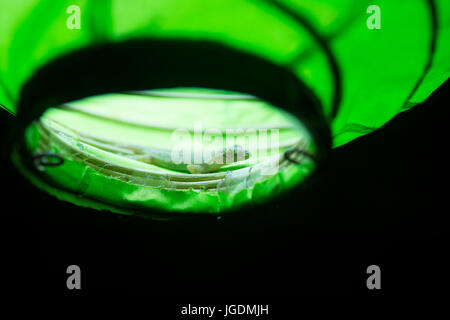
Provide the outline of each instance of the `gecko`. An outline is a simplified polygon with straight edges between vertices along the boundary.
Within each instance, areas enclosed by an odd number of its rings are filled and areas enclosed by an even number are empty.
[[[221,168],[226,165],[240,161],[246,160],[250,158],[250,152],[244,149],[239,145],[226,147],[219,151],[214,152],[212,157],[208,160],[197,164],[192,161],[189,163],[175,163],[172,158],[172,154],[170,151],[166,151],[149,149],[141,149],[142,154],[132,157],[136,160],[172,170],[190,173],[193,174],[202,174],[216,172]],[[191,160],[194,158],[192,153]]]
[[[114,144],[104,141],[100,141],[94,138],[82,138],[77,138],[82,142],[106,151],[116,153],[134,160],[154,165],[171,170],[194,174],[200,174],[217,172],[221,168],[226,165],[237,162],[249,159],[251,155],[249,151],[246,150],[239,145],[235,145],[223,148],[222,150],[213,152],[213,156],[209,160],[199,163],[194,163],[194,155],[192,152],[190,163],[174,163],[172,156],[172,152],[169,150],[156,149],[130,145]]]
[[[194,154],[192,153],[189,163],[174,163],[172,156],[172,152],[168,150],[157,149],[132,145],[102,140],[92,137],[82,137],[81,135],[75,138],[81,142],[99,149],[129,158],[135,160],[172,170],[195,174],[200,174],[217,172],[223,166],[249,159],[251,155],[249,151],[245,150],[241,145],[236,145],[225,147],[221,150],[216,150],[211,158],[207,160],[203,160],[199,163],[194,163]],[[47,127],[45,124],[40,122],[38,125],[42,129]]]

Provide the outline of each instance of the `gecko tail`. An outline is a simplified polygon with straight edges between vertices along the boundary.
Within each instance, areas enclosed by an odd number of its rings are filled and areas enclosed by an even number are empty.
[[[127,157],[133,160],[149,164],[155,164],[155,163],[152,157],[148,156],[138,155],[129,155]]]
[[[203,166],[197,165],[187,165],[187,170],[192,174],[198,174],[205,173],[205,172],[202,167]]]

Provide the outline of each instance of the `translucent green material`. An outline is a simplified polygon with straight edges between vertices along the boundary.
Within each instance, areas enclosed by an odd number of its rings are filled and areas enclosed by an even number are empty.
[[[444,0],[219,0],[110,0],[100,1],[78,0],[34,0],[18,1],[0,0],[0,105],[13,114],[21,111],[17,109],[23,87],[38,68],[45,66],[57,58],[77,50],[107,43],[119,44],[129,39],[170,39],[199,40],[222,44],[237,50],[255,55],[292,71],[318,98],[320,107],[330,128],[333,146],[337,147],[379,128],[397,114],[423,101],[450,76],[450,1]],[[67,13],[68,6],[78,5],[81,15],[81,29],[71,29],[66,26],[71,13]],[[380,9],[380,29],[370,29],[366,24],[372,13],[367,9],[375,3]]]
[[[315,168],[314,162],[306,158],[301,165],[294,166],[287,161],[281,161],[284,152],[301,139],[310,144],[308,133],[295,118],[253,97],[222,94],[205,96],[201,90],[183,89],[183,97],[175,95],[179,90],[154,91],[139,95],[121,94],[108,94],[68,103],[62,107],[48,109],[40,119],[26,129],[26,138],[29,154],[46,154],[52,152],[64,158],[62,165],[41,167],[41,176],[45,176],[45,182],[37,179],[25,168],[21,168],[36,184],[58,197],[80,204],[100,208],[114,204],[113,211],[126,212],[139,212],[146,208],[154,208],[180,212],[218,213],[265,201],[274,197],[304,180]],[[183,148],[186,144],[199,151],[222,146],[222,135],[224,144],[226,139],[246,146],[253,145],[244,140],[253,140],[255,148],[248,149],[251,155],[249,159],[226,164],[216,172],[197,175],[179,172],[154,164],[139,161],[132,155],[119,151],[131,146],[138,146],[144,150],[173,150],[180,142]],[[215,139],[204,138],[209,131]],[[15,158],[17,165],[21,165],[20,159]],[[175,139],[179,134],[184,140]],[[122,113],[125,105],[128,113]],[[278,166],[272,171],[273,163]]]
[[[142,0],[79,1],[73,0],[61,1],[43,0],[11,1],[1,0],[0,8],[0,104],[13,113],[17,113],[16,106],[22,86],[36,68],[69,51],[102,42],[117,42],[136,37],[178,38],[211,40],[253,53],[294,69],[300,78],[309,85],[320,98],[325,110],[329,115],[332,92],[334,86],[328,62],[321,48],[305,27],[294,19],[295,13],[300,13],[327,43],[338,64],[342,78],[342,99],[338,116],[330,122],[336,147],[358,136],[378,128],[400,111],[421,102],[448,78],[450,71],[450,3],[445,0],[381,0],[376,2],[381,10],[381,30],[370,30],[365,26],[369,15],[365,11],[374,1],[358,0],[304,0],[252,1],[230,0],[223,1],[181,0],[148,1]],[[66,11],[70,5],[78,5],[81,10],[82,23],[80,30],[72,30],[65,27],[69,15]],[[433,19],[429,2],[435,3],[437,15],[436,46],[430,58],[430,47],[433,40]],[[429,59],[431,65],[418,89],[410,96],[416,85],[423,75]],[[291,11],[292,15],[281,9],[279,4]]]

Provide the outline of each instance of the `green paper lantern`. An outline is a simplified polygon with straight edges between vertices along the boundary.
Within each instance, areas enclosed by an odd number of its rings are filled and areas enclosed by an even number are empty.
[[[450,2],[446,0],[222,0],[154,0],[57,1],[43,0],[12,1],[0,0],[0,106],[17,117],[12,157],[16,165],[33,183],[59,198],[84,206],[164,219],[178,214],[201,213],[216,214],[264,202],[304,181],[326,157],[328,151],[381,127],[397,114],[422,102],[448,78],[450,73]],[[174,131],[193,128],[200,121],[202,140],[209,129],[224,132],[231,128],[243,129],[230,135],[234,139],[277,139],[276,143],[253,147],[250,158],[228,164],[215,171],[195,175],[136,159],[136,150],[172,150]],[[266,172],[275,163],[277,170]]]

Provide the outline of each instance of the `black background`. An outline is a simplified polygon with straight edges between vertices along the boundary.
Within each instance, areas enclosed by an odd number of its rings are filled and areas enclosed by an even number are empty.
[[[3,261],[4,273],[2,290],[7,290],[9,297],[20,296],[41,297],[46,296],[113,295],[117,296],[135,294],[151,296],[155,307],[170,301],[180,303],[275,303],[281,299],[363,297],[443,297],[447,284],[448,264],[446,260],[448,248],[444,241],[448,226],[444,219],[448,212],[448,134],[450,85],[448,81],[423,104],[399,115],[381,129],[333,151],[329,164],[306,184],[274,202],[220,219],[197,219],[174,222],[160,222],[86,209],[57,200],[34,187],[14,169],[4,148],[1,161]],[[66,267],[72,264],[80,265],[82,273],[82,290],[70,292],[66,287]],[[371,263],[381,267],[381,290],[368,290],[366,286],[366,269]],[[10,132],[14,118],[3,111],[0,118],[4,147],[10,143]]]

